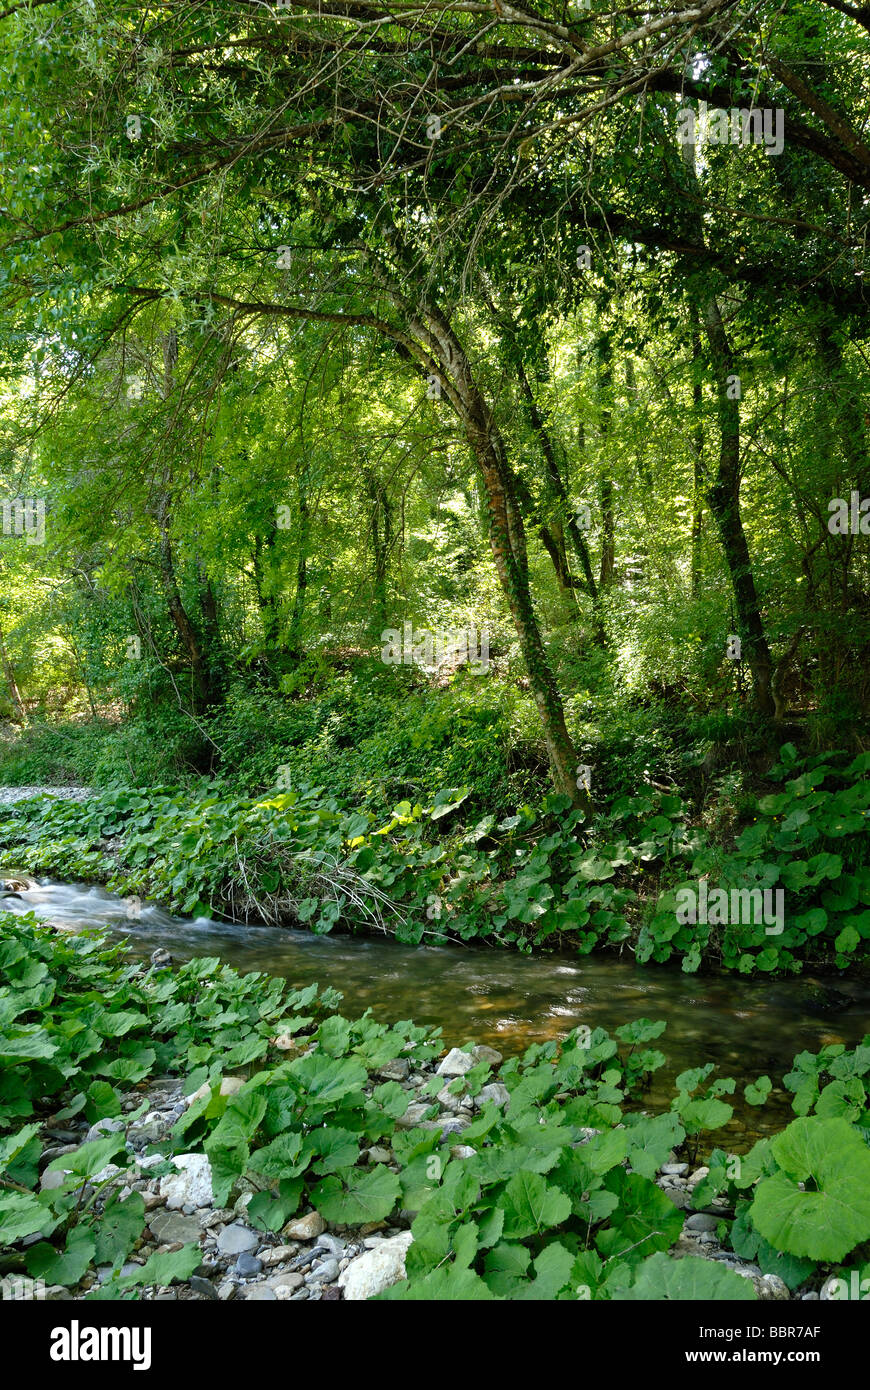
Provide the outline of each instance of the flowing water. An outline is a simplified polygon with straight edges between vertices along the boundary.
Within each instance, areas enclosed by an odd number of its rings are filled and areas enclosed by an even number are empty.
[[[311,932],[178,918],[153,903],[137,906],[96,886],[61,884],[47,880],[25,891],[0,895],[1,908],[79,926],[102,926],[129,939],[133,951],[143,958],[164,947],[176,961],[212,954],[241,970],[260,970],[285,977],[295,988],[315,982],[343,992],[342,1011],[351,1018],[369,1008],[383,1022],[412,1018],[419,1024],[441,1026],[446,1044],[457,1045],[469,1040],[488,1043],[509,1056],[532,1044],[559,1038],[579,1024],[611,1029],[639,1017],[667,1021],[666,1033],[656,1043],[669,1062],[657,1075],[650,1105],[667,1104],[673,1077],[684,1068],[710,1061],[738,1082],[735,1119],[729,1128],[735,1142],[778,1128],[792,1116],[789,1093],[776,1090],[762,1114],[741,1102],[743,1084],[767,1073],[777,1087],[796,1052],[839,1041],[853,1047],[870,1029],[870,982],[855,977],[830,980],[799,978],[773,982],[736,976],[691,976],[666,966],[639,967],[629,958],[556,954],[530,957],[482,947],[408,947],[382,937],[314,936]]]

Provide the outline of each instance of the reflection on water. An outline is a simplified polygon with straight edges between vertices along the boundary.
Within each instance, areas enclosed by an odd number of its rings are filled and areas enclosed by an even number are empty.
[[[368,1008],[384,1022],[404,1018],[442,1027],[445,1043],[487,1042],[509,1056],[534,1043],[560,1038],[580,1023],[611,1029],[639,1017],[667,1020],[667,1031],[656,1044],[668,1057],[668,1067],[659,1072],[650,1104],[663,1102],[678,1071],[710,1061],[738,1081],[733,1139],[779,1127],[791,1115],[789,1093],[775,1092],[761,1122],[757,1111],[743,1105],[740,1096],[744,1083],[766,1072],[777,1085],[797,1052],[839,1041],[853,1047],[870,1029],[870,987],[865,980],[843,978],[832,982],[795,979],[773,982],[739,976],[697,977],[663,966],[642,967],[607,956],[579,957],[564,954],[530,957],[485,948],[403,946],[385,938],[361,938],[179,918],[150,903],[129,910],[127,901],[90,885],[67,886],[46,881],[40,887],[0,897],[4,909],[82,925],[101,925],[128,937],[135,954],[146,956],[158,947],[168,948],[178,962],[198,955],[217,955],[240,970],[260,970],[283,976],[295,987],[315,982],[343,992],[342,1011],[352,1018]]]

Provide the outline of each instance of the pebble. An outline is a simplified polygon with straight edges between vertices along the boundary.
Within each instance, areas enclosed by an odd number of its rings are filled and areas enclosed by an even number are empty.
[[[188,1153],[175,1156],[172,1161],[178,1171],[162,1178],[159,1185],[160,1194],[170,1209],[210,1207],[213,1203],[212,1171],[209,1159],[203,1154]]]
[[[681,1177],[686,1175],[689,1171],[689,1165],[685,1163],[671,1163],[663,1165],[660,1171],[663,1175],[676,1176]]]
[[[485,1103],[490,1102],[501,1108],[509,1106],[510,1102],[510,1094],[506,1087],[501,1082],[494,1082],[483,1086],[475,1099],[478,1108],[482,1108]]]
[[[243,1251],[238,1257],[235,1263],[234,1270],[239,1277],[246,1278],[254,1276],[262,1272],[263,1268],[263,1264],[261,1260],[247,1252]]]
[[[291,1258],[297,1253],[297,1247],[294,1243],[293,1245],[283,1245],[267,1248],[260,1252],[260,1258],[265,1266],[270,1267],[282,1263]]]
[[[404,1116],[399,1117],[396,1121],[397,1126],[404,1128],[413,1128],[418,1126],[431,1109],[431,1104],[427,1103],[415,1103],[410,1105]]]
[[[224,1227],[220,1232],[217,1238],[217,1245],[222,1254],[229,1255],[236,1255],[251,1251],[259,1245],[261,1238],[256,1232],[238,1222]]]
[[[281,1234],[288,1239],[300,1241],[312,1240],[321,1235],[326,1229],[326,1224],[319,1212],[313,1211],[305,1216],[291,1220],[283,1228]]]
[[[190,1276],[189,1282],[189,1286],[192,1292],[199,1294],[211,1300],[218,1300],[218,1292],[211,1280],[195,1274]]]
[[[382,1067],[378,1069],[377,1075],[386,1080],[404,1081],[408,1078],[410,1070],[410,1064],[408,1060],[404,1058],[396,1058],[386,1064]]]
[[[696,1213],[686,1218],[685,1225],[686,1229],[695,1232],[715,1232],[718,1222],[717,1217],[700,1213]]]
[[[197,1218],[166,1210],[158,1210],[150,1219],[149,1227],[154,1239],[163,1244],[186,1243],[198,1241],[202,1232],[201,1225]]]
[[[287,1296],[304,1285],[304,1279],[301,1274],[293,1272],[286,1272],[273,1277],[266,1281],[267,1285],[273,1288],[278,1296]]]
[[[462,1051],[461,1049],[454,1048],[449,1051],[436,1068],[436,1074],[449,1077],[455,1077],[463,1075],[472,1069],[475,1064],[475,1059],[472,1053]]]
[[[108,1134],[123,1131],[125,1127],[124,1121],[118,1118],[111,1118],[107,1117],[96,1121],[88,1130],[86,1136],[86,1142],[97,1140]]]
[[[315,1257],[321,1251],[325,1251],[332,1257],[339,1259],[345,1255],[346,1251],[346,1245],[340,1238],[328,1233],[323,1233],[318,1239],[316,1251],[314,1253]]]

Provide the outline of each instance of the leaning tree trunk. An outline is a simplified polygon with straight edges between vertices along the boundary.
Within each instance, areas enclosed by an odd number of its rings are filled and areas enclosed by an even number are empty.
[[[424,305],[410,328],[439,362],[442,385],[458,415],[480,471],[485,497],[489,540],[499,581],[507,600],[518,635],[532,694],[540,716],[554,786],[576,805],[588,809],[591,800],[577,778],[578,758],[566,726],[563,706],[536,619],[529,584],[525,534],[503,442],[498,427],[474,379],[469,363],[447,319],[431,305]]]

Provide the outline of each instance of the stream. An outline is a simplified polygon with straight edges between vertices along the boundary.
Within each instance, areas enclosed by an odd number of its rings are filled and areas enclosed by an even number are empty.
[[[870,1029],[870,982],[860,978],[819,979],[809,976],[773,981],[735,975],[693,976],[667,966],[638,966],[630,959],[557,953],[530,957],[483,947],[401,945],[386,937],[317,936],[309,932],[175,917],[155,903],[143,902],[134,917],[126,900],[97,886],[44,881],[28,890],[0,892],[0,908],[81,927],[100,926],[128,939],[135,955],[146,959],[156,948],[167,948],[176,962],[212,954],[240,970],[259,970],[284,977],[295,988],[315,982],[343,992],[342,1013],[353,1018],[368,1009],[384,1023],[411,1017],[417,1023],[441,1027],[446,1045],[483,1041],[511,1056],[529,1045],[559,1038],[581,1023],[611,1029],[640,1017],[667,1021],[667,1030],[655,1044],[668,1057],[644,1103],[654,1109],[669,1104],[674,1076],[687,1067],[711,1061],[738,1082],[729,1134],[741,1148],[755,1136],[776,1130],[793,1117],[789,1094],[778,1087],[796,1052],[838,1042],[854,1047]],[[761,1074],[768,1074],[776,1087],[762,1113],[742,1102],[742,1086]]]

